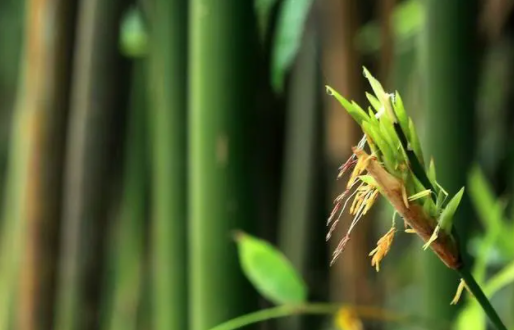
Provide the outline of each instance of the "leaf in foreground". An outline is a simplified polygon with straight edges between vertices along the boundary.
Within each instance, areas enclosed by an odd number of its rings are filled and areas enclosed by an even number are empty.
[[[307,295],[306,285],[300,276],[291,264],[282,253],[266,241],[251,236],[242,232],[236,232],[235,237],[238,247],[240,263],[243,271],[246,276],[262,296],[276,304],[299,304],[306,301]]]

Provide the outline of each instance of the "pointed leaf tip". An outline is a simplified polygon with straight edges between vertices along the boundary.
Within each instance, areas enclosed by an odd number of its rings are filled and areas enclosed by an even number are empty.
[[[356,104],[355,105],[351,103],[345,98],[332,88],[326,85],[327,93],[337,99],[337,100],[360,126],[363,122],[368,120],[369,118],[362,108]]]
[[[455,196],[449,201],[445,208],[442,212],[439,221],[439,225],[441,229],[449,233],[453,222],[453,217],[460,203],[465,190],[463,186]]]

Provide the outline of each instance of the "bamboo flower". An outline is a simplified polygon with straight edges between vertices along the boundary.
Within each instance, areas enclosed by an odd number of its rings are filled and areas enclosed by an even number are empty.
[[[361,127],[365,134],[356,147],[352,148],[353,154],[340,168],[337,178],[342,178],[346,173],[350,173],[345,191],[334,200],[334,208],[326,225],[332,224],[326,238],[330,239],[344,211],[349,208],[349,214],[353,216],[347,232],[333,253],[332,264],[340,256],[350,239],[352,231],[365,214],[371,209],[380,194],[388,200],[405,222],[407,231],[416,233],[425,243],[424,248],[430,247],[449,268],[458,269],[461,265],[461,258],[452,229],[453,216],[462,197],[463,190],[459,191],[450,201],[446,203],[448,194],[436,180],[435,166],[433,160],[426,167],[418,137],[411,119],[407,116],[399,93],[389,94],[385,92],[380,84],[365,68],[364,73],[371,85],[374,95],[366,94],[371,106],[366,111],[356,103],[348,101],[334,90],[327,86],[328,93],[335,97]],[[370,253],[372,266],[378,271],[380,263],[390,250],[396,230],[394,226],[377,242],[377,248]]]

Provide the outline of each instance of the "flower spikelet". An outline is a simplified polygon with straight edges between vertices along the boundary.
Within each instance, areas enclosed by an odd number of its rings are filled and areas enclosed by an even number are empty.
[[[396,229],[393,227],[382,237],[377,241],[377,246],[374,250],[370,252],[369,256],[373,256],[372,257],[371,265],[375,267],[378,273],[380,269],[380,263],[382,259],[386,256],[390,249],[395,235]]]
[[[421,145],[412,120],[408,117],[399,94],[387,94],[381,85],[365,68],[363,73],[370,83],[374,94],[366,94],[371,106],[367,112],[355,102],[347,100],[328,85],[327,92],[336,98],[362,129],[364,134],[356,147],[352,148],[352,156],[339,168],[338,179],[342,178],[346,173],[350,173],[345,189],[334,201],[334,207],[327,222],[330,227],[326,239],[330,239],[346,208],[352,219],[346,233],[341,240],[333,255],[332,263],[337,259],[350,239],[352,231],[358,223],[369,211],[380,195],[386,198],[394,208],[396,213],[402,217],[410,232],[415,232],[425,243],[424,248],[431,248],[448,267],[455,269],[461,267],[461,259],[457,244],[452,232],[453,216],[463,195],[463,189],[451,198],[437,181],[434,161],[425,167]],[[371,252],[372,264],[378,271],[380,262],[389,251],[396,231],[394,227],[378,241],[376,249]]]

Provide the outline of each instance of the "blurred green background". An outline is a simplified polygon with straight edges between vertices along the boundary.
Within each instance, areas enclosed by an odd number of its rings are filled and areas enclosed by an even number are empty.
[[[362,134],[341,106],[324,92],[328,84],[345,96],[365,105],[365,92],[370,90],[362,74],[363,64],[391,91],[398,90],[415,122],[423,144],[438,166],[438,180],[453,195],[465,184],[466,194],[455,221],[462,245],[477,277],[507,325],[514,324],[514,222],[514,134],[514,0],[0,0],[0,329],[108,329],[207,330],[230,318],[273,305],[258,294],[241,272],[232,232],[238,228],[272,243],[283,252],[307,282],[309,300],[379,307],[402,314],[415,314],[447,321],[452,330],[486,330],[484,315],[467,295],[458,306],[449,306],[459,280],[411,235],[399,235],[378,274],[371,266],[368,254],[389,227],[392,211],[386,203],[362,220],[338,263],[329,268],[330,256],[349,223],[344,217],[331,241],[324,242],[332,201],[345,186],[336,179],[338,168],[349,156]],[[348,329],[411,329],[415,326],[363,320],[362,328],[346,326],[332,315],[295,317],[264,322],[248,328],[267,330]],[[431,329],[420,322],[418,329]]]

